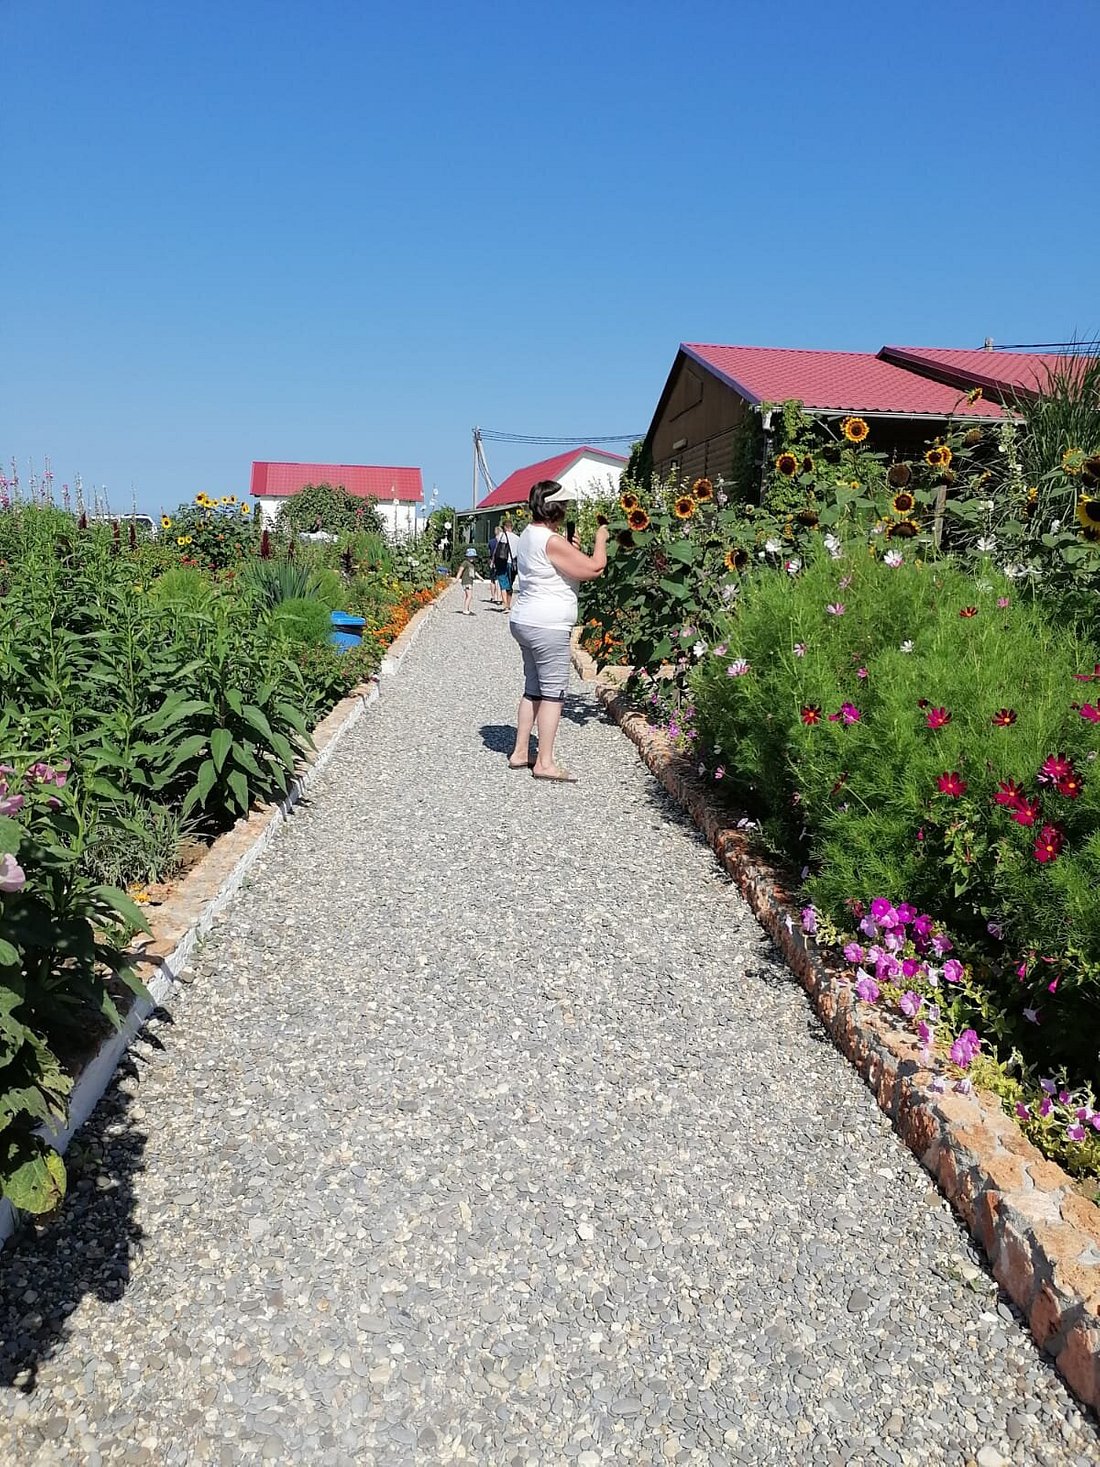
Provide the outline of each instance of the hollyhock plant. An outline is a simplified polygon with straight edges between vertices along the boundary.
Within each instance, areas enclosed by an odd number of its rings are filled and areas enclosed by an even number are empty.
[[[7,853],[0,856],[0,893],[13,894],[22,890],[26,883],[26,875],[23,869],[19,864],[14,855]]]

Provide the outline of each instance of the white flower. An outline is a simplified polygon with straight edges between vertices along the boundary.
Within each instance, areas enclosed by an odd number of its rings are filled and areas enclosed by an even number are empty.
[[[832,559],[837,560],[841,558],[843,554],[840,541],[836,535],[830,532],[823,537],[823,542],[828,553]]]
[[[905,640],[900,645],[899,650],[903,653],[907,654],[912,652],[914,648],[914,644],[912,640]]]
[[[1059,519],[1054,519],[1051,524],[1051,533],[1057,533],[1061,528],[1062,521]]]
[[[1011,580],[1017,579],[1024,573],[1022,566],[1015,564],[1006,564],[1003,568],[1003,574]]]
[[[781,553],[783,548],[781,540],[771,537],[765,541],[764,550],[769,554],[777,555]]]
[[[802,568],[802,560],[796,557],[785,563],[785,570],[789,576],[796,576]]]
[[[705,642],[698,640],[693,645],[693,651],[694,655],[697,659],[702,658],[708,649]]]
[[[721,598],[727,602],[737,597],[739,593],[739,587],[735,584],[730,583],[725,585],[721,589]]]
[[[903,563],[904,558],[901,552],[897,551],[890,551],[884,557],[884,564],[889,567],[894,568],[900,567]]]
[[[749,662],[743,658],[737,658],[727,667],[727,675],[730,677],[738,677],[743,676],[749,672],[750,668]]]
[[[976,543],[976,548],[979,552],[984,554],[993,552],[996,548],[996,543],[995,539],[991,537],[983,536]]]

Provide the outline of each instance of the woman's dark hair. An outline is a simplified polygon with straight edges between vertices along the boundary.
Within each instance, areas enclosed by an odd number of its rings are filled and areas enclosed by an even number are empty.
[[[547,498],[561,490],[562,486],[559,482],[551,480],[542,480],[533,485],[529,493],[529,505],[532,521],[556,525],[565,519],[566,505],[561,502],[547,504]]]

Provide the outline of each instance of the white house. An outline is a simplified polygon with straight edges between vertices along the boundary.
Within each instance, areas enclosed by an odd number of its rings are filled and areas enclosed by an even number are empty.
[[[265,526],[274,525],[283,502],[306,486],[325,483],[343,488],[356,497],[373,501],[390,539],[399,540],[414,537],[417,511],[423,502],[422,474],[420,468],[404,467],[253,461],[251,476],[251,493]]]
[[[515,471],[479,502],[474,513],[478,527],[495,525],[504,511],[519,505],[527,505],[530,487],[543,480],[557,480],[579,500],[616,495],[627,460],[622,456],[589,446],[579,446]]]

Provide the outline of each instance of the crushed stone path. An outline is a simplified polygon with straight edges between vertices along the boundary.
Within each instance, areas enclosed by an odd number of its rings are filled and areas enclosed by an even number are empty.
[[[470,619],[450,591],[380,703],[354,730],[202,951],[194,969],[72,1149],[73,1194],[60,1219],[2,1256],[0,1463],[245,1463],[598,1467],[602,1464],[1085,1464],[1097,1461],[1097,1433],[1004,1302],[962,1229],[819,1027],[807,1001],[704,846],[579,683],[567,706],[561,755],[582,779],[574,788],[541,785],[504,767],[520,659],[481,587]]]

